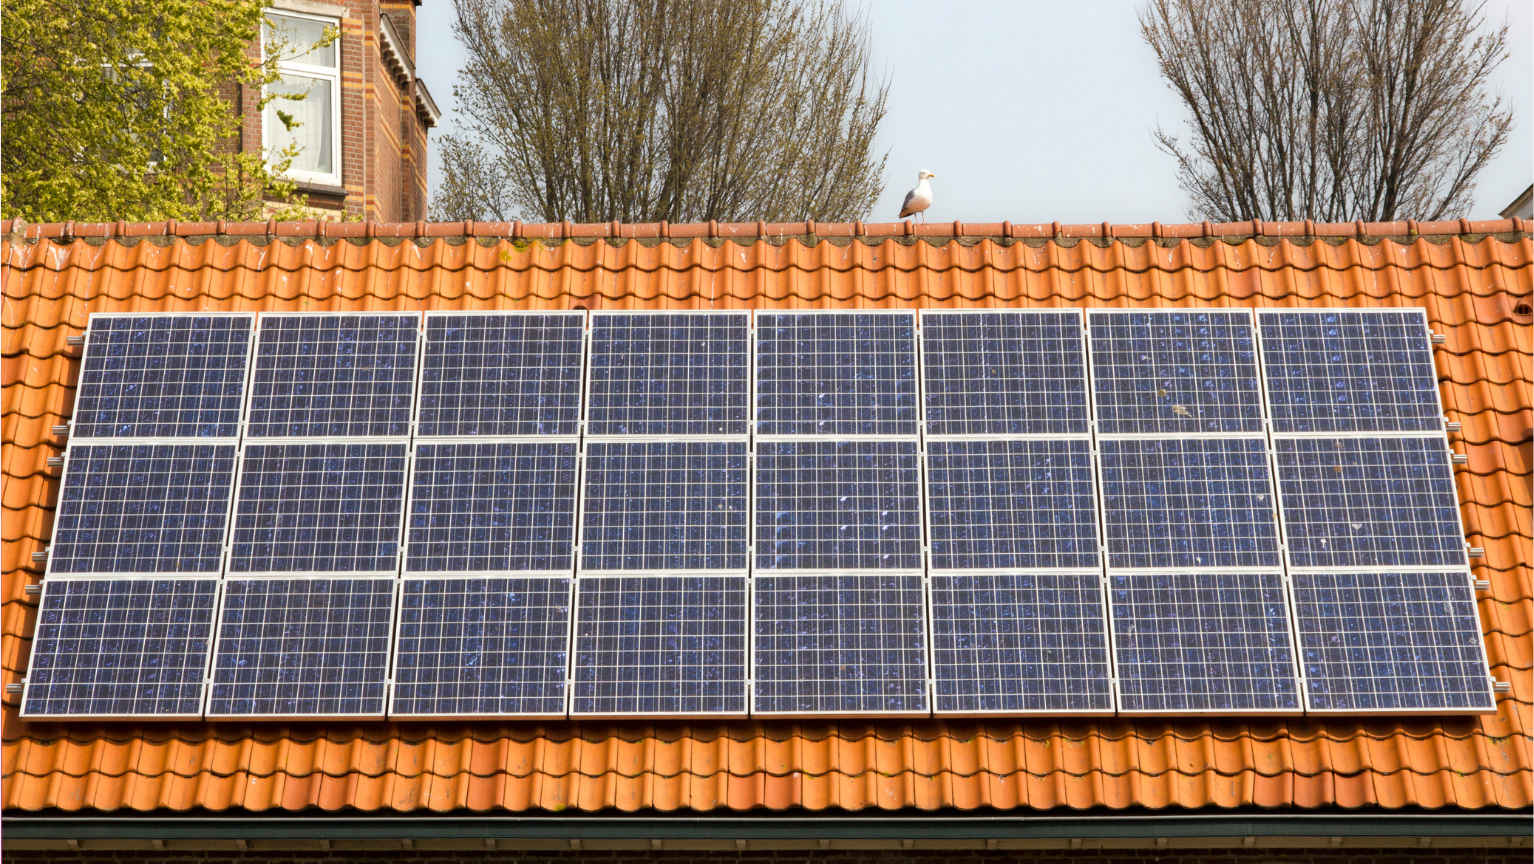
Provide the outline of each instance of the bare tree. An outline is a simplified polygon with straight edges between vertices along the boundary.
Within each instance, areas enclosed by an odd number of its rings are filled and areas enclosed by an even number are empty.
[[[1177,160],[1180,184],[1192,197],[1194,218],[1348,221],[1459,217],[1470,210],[1475,176],[1505,144],[1512,122],[1512,112],[1489,89],[1490,76],[1506,57],[1507,26],[1484,32],[1480,26],[1484,4],[1444,0],[1151,0],[1139,16],[1143,37],[1156,54],[1162,74],[1189,111],[1187,144],[1161,128],[1155,133],[1159,146]]]
[[[884,115],[888,86],[869,75],[867,21],[850,17],[838,0],[454,0],[454,31],[469,55],[454,90],[460,106],[461,130],[441,140],[444,176],[432,203],[435,218],[601,221],[790,220],[852,220],[865,215],[881,192],[885,156],[873,153],[875,131]]]

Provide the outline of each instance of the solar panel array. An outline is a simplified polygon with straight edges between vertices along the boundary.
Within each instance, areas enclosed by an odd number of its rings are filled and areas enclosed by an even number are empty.
[[[1202,309],[787,312],[497,312],[96,315],[91,322],[21,713],[34,718],[292,718],[1189,713],[1467,713],[1494,709],[1423,311]]]

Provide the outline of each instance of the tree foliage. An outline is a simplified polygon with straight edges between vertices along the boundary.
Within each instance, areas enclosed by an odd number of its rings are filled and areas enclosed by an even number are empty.
[[[856,219],[866,214],[881,191],[885,156],[873,153],[875,132],[885,112],[887,88],[868,72],[867,23],[849,17],[838,0],[454,0],[454,31],[469,56],[453,91],[460,104],[461,132],[440,138],[444,176],[432,203],[436,218],[600,221]]]
[[[1483,4],[1445,0],[1151,0],[1139,16],[1143,37],[1156,54],[1162,74],[1189,112],[1187,141],[1158,128],[1157,143],[1177,161],[1180,183],[1192,197],[1194,218],[1348,221],[1457,218],[1470,210],[1475,176],[1506,143],[1512,114],[1488,86],[1492,74],[1506,56],[1506,26],[1484,32],[1481,27]]]
[[[241,152],[239,107],[230,97],[238,85],[255,94],[276,78],[275,63],[283,46],[274,46],[263,62],[247,55],[261,33],[263,0],[6,0],[0,31],[0,111],[3,115],[3,147],[0,151],[0,212],[34,221],[75,220],[248,219],[262,213],[266,197],[292,201],[293,186],[277,179],[294,154],[280,154],[270,166],[259,152]]]

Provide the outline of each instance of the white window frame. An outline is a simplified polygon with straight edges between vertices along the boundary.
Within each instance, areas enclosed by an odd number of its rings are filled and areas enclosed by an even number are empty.
[[[342,185],[341,98],[341,45],[339,37],[332,45],[336,60],[334,66],[319,66],[292,60],[279,60],[277,67],[278,74],[290,74],[326,80],[331,83],[331,158],[332,172],[317,172],[291,167],[284,173],[285,178],[303,183],[336,186]],[[262,11],[264,19],[274,16],[308,20],[339,30],[340,20],[334,17],[268,7]],[[267,122],[267,104],[261,111],[263,157],[269,159],[273,151],[271,124]],[[267,56],[267,26],[263,21],[261,43],[262,58]]]

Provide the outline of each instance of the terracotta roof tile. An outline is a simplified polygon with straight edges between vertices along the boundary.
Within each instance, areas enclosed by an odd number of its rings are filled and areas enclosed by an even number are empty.
[[[1527,219],[1482,223],[1135,225],[892,224],[595,225],[307,223],[32,225],[5,250],[0,412],[3,523],[0,527],[0,683],[24,675],[36,607],[23,588],[41,575],[31,559],[50,531],[58,480],[45,461],[63,448],[49,428],[68,419],[79,357],[66,343],[98,311],[486,308],[713,308],[1067,305],[1423,305],[1446,343],[1435,352],[1447,416],[1464,425],[1452,444],[1470,460],[1456,470],[1468,540],[1487,551],[1473,571],[1492,586],[1478,599],[1492,668],[1513,686],[1495,714],[1470,719],[1098,720],[843,722],[268,725],[58,725],[18,721],[14,696],[4,702],[0,804],[18,810],[357,810],[361,811],[784,810],[1322,807],[1523,808],[1534,802],[1534,634],[1531,372],[1534,326],[1514,309],[1534,296],[1534,248]]]

